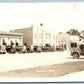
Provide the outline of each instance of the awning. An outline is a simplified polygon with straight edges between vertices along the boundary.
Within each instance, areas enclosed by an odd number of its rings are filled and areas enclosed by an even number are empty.
[[[15,44],[15,40],[11,40],[13,44],[14,42]]]
[[[6,42],[5,43],[9,44],[9,42],[8,38],[6,38],[2,39]]]
[[[20,43],[20,41],[18,40],[16,40],[16,43]]]

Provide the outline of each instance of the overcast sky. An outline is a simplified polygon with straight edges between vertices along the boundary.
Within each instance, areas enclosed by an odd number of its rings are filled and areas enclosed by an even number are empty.
[[[33,2],[29,3],[25,3],[21,2],[23,3],[0,3],[0,31],[8,31],[14,29],[18,29],[28,27],[32,25],[37,25],[37,26],[41,23],[45,24],[44,25],[44,27],[51,28],[52,28],[57,32],[55,33],[61,32],[65,32],[69,30],[70,29],[74,28],[80,30],[84,30],[84,2],[48,2],[42,3],[44,2],[40,3],[41,2],[37,3],[38,2],[32,3]]]

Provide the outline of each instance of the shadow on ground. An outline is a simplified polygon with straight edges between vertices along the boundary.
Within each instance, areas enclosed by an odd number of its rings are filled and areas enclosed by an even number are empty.
[[[84,57],[80,57],[77,59],[84,59]],[[73,57],[68,57],[68,59],[73,59]],[[76,60],[75,58],[74,60]]]

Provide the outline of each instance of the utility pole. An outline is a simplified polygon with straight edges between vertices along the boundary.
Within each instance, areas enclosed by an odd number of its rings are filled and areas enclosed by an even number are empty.
[[[42,46],[44,42],[44,34],[43,27],[43,23],[40,23],[40,25],[42,29]]]

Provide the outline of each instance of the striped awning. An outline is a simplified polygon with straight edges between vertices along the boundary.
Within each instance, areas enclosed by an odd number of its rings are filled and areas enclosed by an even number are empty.
[[[14,42],[15,44],[15,40],[11,40],[13,44]]]

